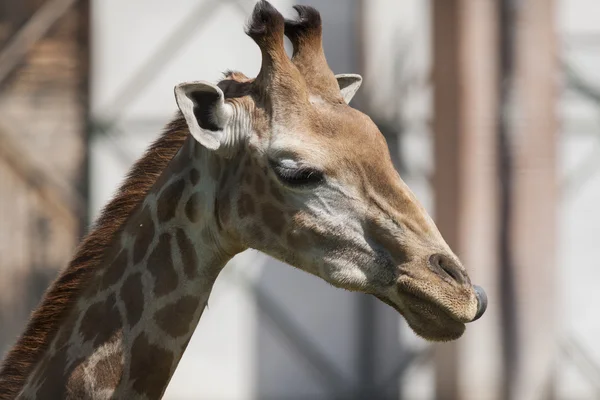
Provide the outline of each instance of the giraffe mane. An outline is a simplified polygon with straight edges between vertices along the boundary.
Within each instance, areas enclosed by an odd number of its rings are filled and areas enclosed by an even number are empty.
[[[100,266],[105,254],[129,217],[143,200],[158,178],[188,137],[189,132],[181,113],[167,125],[163,133],[147,150],[142,158],[138,160],[130,170],[125,180],[114,197],[105,207],[91,230],[82,241],[73,258],[45,294],[41,303],[33,313],[24,332],[6,356],[0,367],[0,400],[14,399],[18,395],[32,370],[52,341],[60,325],[74,305],[79,294],[92,275]]]

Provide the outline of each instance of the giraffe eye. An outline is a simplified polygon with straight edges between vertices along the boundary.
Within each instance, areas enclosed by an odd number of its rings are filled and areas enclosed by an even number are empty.
[[[273,165],[273,169],[281,182],[287,185],[297,187],[320,183],[324,179],[323,172],[308,167],[292,168],[278,164]]]

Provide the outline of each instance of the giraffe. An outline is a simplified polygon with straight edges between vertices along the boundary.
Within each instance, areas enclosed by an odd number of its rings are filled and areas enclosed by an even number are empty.
[[[322,31],[320,14],[309,6],[296,6],[297,20],[287,20],[265,0],[257,2],[245,31],[261,49],[262,65],[256,79],[230,70],[218,84],[201,81],[178,84],[174,90],[179,113],[133,168],[115,198],[107,205],[89,235],[82,242],[71,262],[49,289],[23,334],[5,358],[0,374],[0,399],[72,398],[81,399],[156,399],[162,396],[206,306],[213,285],[223,267],[236,254],[251,247],[327,281],[335,287],[372,294],[401,313],[416,334],[432,341],[450,341],[462,336],[466,323],[480,318],[488,304],[484,291],[471,283],[465,268],[443,239],[431,218],[393,168],[384,138],[368,117],[348,105],[363,80],[354,74],[334,75],[327,65],[321,42]],[[290,60],[284,49],[284,34],[293,42],[293,54]]]

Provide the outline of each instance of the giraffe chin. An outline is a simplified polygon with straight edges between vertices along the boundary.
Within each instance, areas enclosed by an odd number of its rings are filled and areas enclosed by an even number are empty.
[[[390,306],[400,313],[404,318],[415,334],[426,340],[434,342],[446,342],[455,340],[461,337],[466,329],[465,323],[456,320],[440,307],[436,305],[432,302],[421,299],[416,303],[416,296],[409,294],[407,295],[401,295],[401,297],[411,297],[410,301],[403,301],[407,299],[402,298],[404,306],[401,308],[396,304],[390,300],[381,296],[375,295],[378,299]]]

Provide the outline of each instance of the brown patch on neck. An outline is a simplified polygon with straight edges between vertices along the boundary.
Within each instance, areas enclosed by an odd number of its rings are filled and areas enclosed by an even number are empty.
[[[85,238],[79,247],[73,259],[47,292],[41,304],[33,314],[24,333],[4,359],[0,372],[0,400],[14,399],[21,390],[33,367],[38,363],[79,297],[84,288],[88,285],[93,274],[102,264],[105,254],[129,217],[141,203],[171,160],[182,146],[189,135],[189,131],[182,116],[179,116],[167,126],[164,134],[147,150],[145,154],[132,168],[126,180],[113,200],[105,207],[94,228]]]
[[[120,296],[126,308],[126,319],[129,326],[131,328],[137,324],[142,316],[144,305],[144,297],[142,289],[141,272],[137,272],[130,275],[125,281],[121,287]]]
[[[159,238],[159,242],[149,257],[147,265],[147,268],[154,278],[154,294],[157,298],[165,295],[175,290],[177,287],[179,279],[177,273],[174,268],[172,257],[171,244],[171,235],[168,233],[163,233]]]
[[[88,308],[81,321],[79,331],[84,341],[89,341],[93,340],[93,346],[96,348],[105,343],[121,328],[122,324],[121,316],[116,305],[116,295],[113,291],[105,301],[96,303],[92,305]]]
[[[160,329],[172,337],[177,338],[190,333],[190,326],[194,317],[194,315],[200,304],[200,299],[189,295],[181,298],[171,304],[169,304],[158,310],[155,316],[155,320]]]
[[[179,179],[174,183],[173,183],[163,190],[158,199],[157,204],[157,216],[159,223],[164,223],[174,218],[180,201],[186,186],[184,179]]]
[[[133,382],[133,389],[140,394],[144,394],[151,399],[157,399],[161,397],[168,384],[171,374],[171,367],[173,363],[174,357],[172,353],[154,344],[150,343],[145,333],[141,333],[133,342],[131,351],[130,370],[130,377]]]

